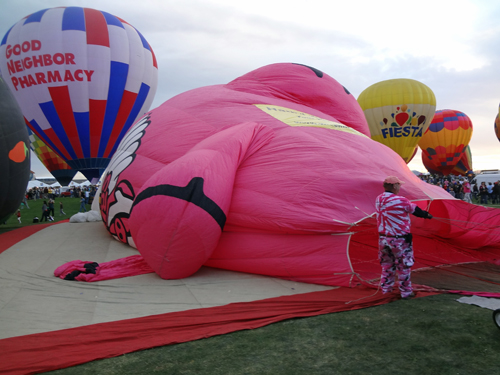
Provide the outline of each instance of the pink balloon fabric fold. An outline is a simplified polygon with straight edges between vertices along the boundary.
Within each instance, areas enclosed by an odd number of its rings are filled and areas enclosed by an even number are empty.
[[[327,285],[351,286],[377,279],[380,271],[377,256],[378,236],[375,219],[375,199],[383,190],[382,183],[387,176],[396,176],[405,181],[401,193],[434,216],[436,220],[413,219],[416,268],[461,262],[488,261],[500,258],[500,234],[495,230],[483,230],[500,226],[500,215],[494,210],[476,206],[454,199],[445,190],[420,181],[394,151],[370,138],[365,117],[355,98],[339,82],[317,69],[297,64],[282,63],[265,66],[242,76],[227,84],[198,88],[173,97],[134,124],[121,142],[104,175],[99,197],[101,215],[105,226],[114,238],[138,249],[146,264],[163,279],[183,278],[194,274],[202,265],[236,271],[272,276],[290,280]]]

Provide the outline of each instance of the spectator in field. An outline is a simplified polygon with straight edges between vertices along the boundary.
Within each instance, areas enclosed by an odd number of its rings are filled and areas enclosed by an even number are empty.
[[[53,217],[55,213],[54,214],[54,209],[55,201],[51,198],[50,198],[48,203],[49,217]]]
[[[60,203],[60,216],[62,215],[66,215],[63,209],[63,204],[61,200]]]
[[[83,194],[80,200],[80,207],[79,212],[82,212],[83,209],[83,212],[86,212],[86,206],[85,208],[86,201],[85,196],[84,198]]]
[[[473,199],[478,199],[479,193],[479,189],[477,184],[478,183],[474,184],[472,191]]]
[[[489,201],[492,202],[493,190],[493,185],[490,181],[487,186],[488,198]]]
[[[492,191],[492,204],[499,204],[500,202],[500,182],[498,181],[494,183]]]
[[[453,184],[454,196],[458,199],[462,199],[462,185],[459,183],[455,181]]]
[[[48,206],[46,201],[44,201],[42,207],[42,217],[40,221],[40,222],[47,221],[48,221],[49,216],[48,211]]]
[[[483,204],[487,204],[488,202],[488,192],[485,181],[484,183],[483,181],[479,187],[480,203]]]
[[[463,199],[465,202],[472,203],[471,196],[471,186],[469,181],[467,180],[465,180],[463,184],[464,199]]]

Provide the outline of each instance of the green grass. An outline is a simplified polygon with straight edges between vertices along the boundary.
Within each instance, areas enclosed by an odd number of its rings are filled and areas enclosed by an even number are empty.
[[[108,375],[117,374],[233,374],[271,374],[275,375],[312,374],[351,374],[356,375],[417,374],[442,375],[460,374],[489,375],[499,373],[500,365],[500,331],[493,322],[491,310],[456,302],[460,296],[444,294],[405,301],[400,300],[389,304],[353,311],[289,320],[252,330],[247,330],[190,342],[156,348],[60,370],[50,373],[62,375],[95,373]]]
[[[21,224],[19,223],[15,214],[8,218],[5,224],[0,224],[0,234],[15,229],[26,226],[35,225],[46,224],[46,222],[33,223],[33,218],[38,217],[41,221],[42,215],[42,207],[44,199],[39,199],[35,201],[30,199],[28,202],[29,209],[25,208],[21,209]],[[80,205],[80,198],[72,198],[66,197],[64,198],[55,198],[54,213],[54,222],[56,222],[67,219],[79,211]],[[63,209],[66,215],[60,215],[59,202],[63,202]],[[87,212],[90,209],[90,205],[86,205]],[[48,198],[44,200],[48,202]]]
[[[481,204],[480,202],[480,198],[474,199],[473,197],[472,199],[472,203],[477,205],[481,205],[487,207],[489,207],[500,208],[500,203],[498,204],[490,204],[492,203],[485,204]]]

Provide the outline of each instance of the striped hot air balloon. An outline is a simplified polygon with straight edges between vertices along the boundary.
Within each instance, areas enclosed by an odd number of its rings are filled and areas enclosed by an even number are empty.
[[[90,180],[100,176],[106,167],[118,144],[135,120],[149,110],[157,87],[157,63],[152,49],[144,37],[131,25],[119,18],[108,13],[88,8],[74,7],[59,7],[39,11],[24,18],[11,27],[2,40],[0,46],[0,70],[19,104],[31,130],[74,169],[80,171]]]
[[[422,158],[426,167],[429,166],[434,170],[446,175],[451,173],[460,160],[472,136],[473,128],[472,123],[468,116],[462,112],[454,110],[447,109],[436,111],[436,112],[429,128],[418,143],[422,151]]]

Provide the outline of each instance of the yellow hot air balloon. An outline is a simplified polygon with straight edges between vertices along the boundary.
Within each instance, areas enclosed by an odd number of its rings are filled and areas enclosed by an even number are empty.
[[[423,83],[410,79],[393,79],[376,83],[363,91],[358,98],[358,102],[362,108],[370,128],[371,138],[389,147],[401,156],[406,163],[410,161],[420,139],[427,129],[434,115],[436,107],[436,100],[433,91]]]

